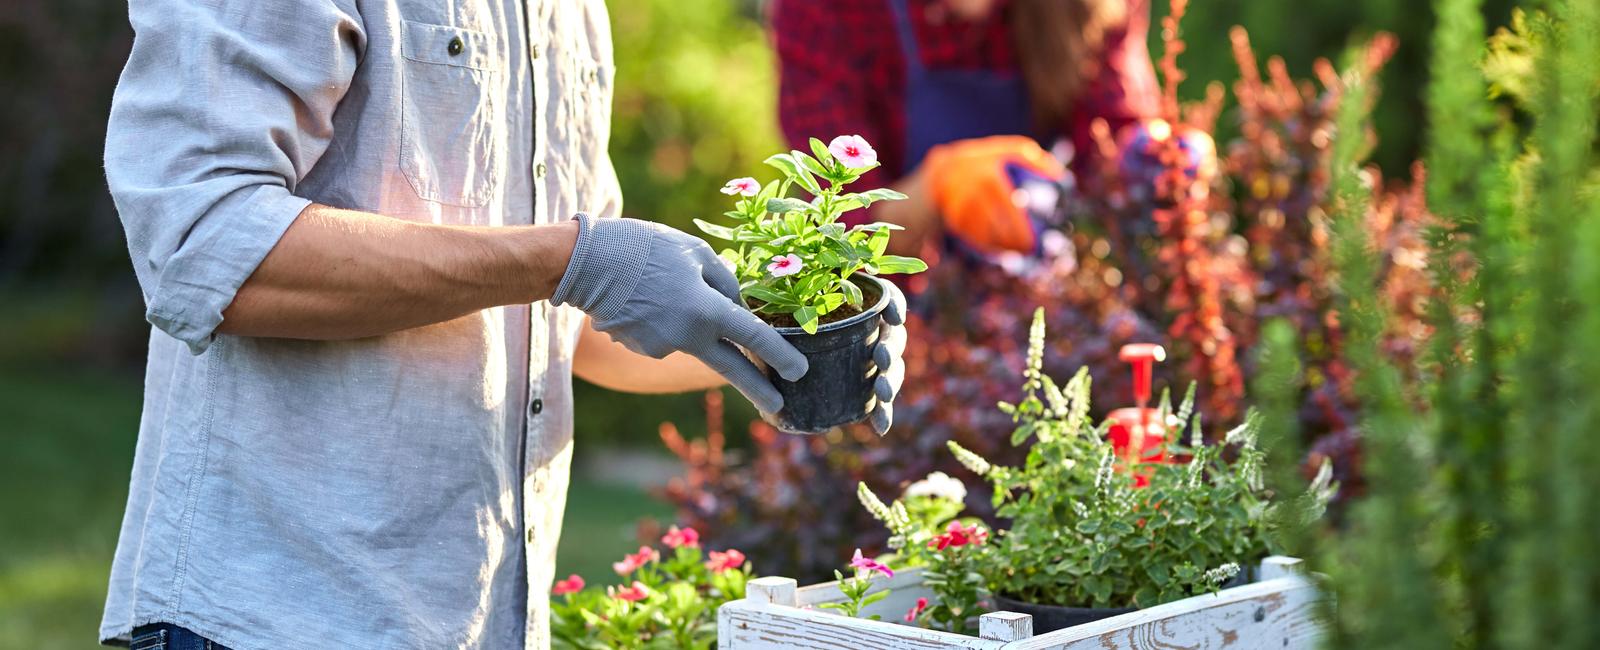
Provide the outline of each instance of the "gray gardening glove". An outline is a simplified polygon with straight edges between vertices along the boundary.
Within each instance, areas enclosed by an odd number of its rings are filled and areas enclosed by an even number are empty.
[[[690,354],[724,377],[759,409],[769,413],[781,410],[784,400],[773,385],[736,345],[759,357],[786,379],[797,380],[809,370],[806,358],[774,330],[742,305],[737,278],[707,244],[695,237],[663,225],[626,218],[603,219],[577,214],[580,231],[567,269],[551,301],[576,307],[589,315],[596,330],[605,332],[630,350],[658,359],[678,350]]]
[[[868,421],[873,430],[881,436],[887,433],[893,421],[893,401],[902,386],[905,371],[902,357],[907,338],[905,325],[906,301],[902,292],[892,282],[883,282],[890,290],[890,302],[884,313],[877,346],[874,352],[874,359],[879,371],[875,381],[877,404]]]

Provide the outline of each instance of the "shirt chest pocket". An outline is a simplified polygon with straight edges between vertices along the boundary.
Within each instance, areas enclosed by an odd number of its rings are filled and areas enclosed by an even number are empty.
[[[462,207],[480,207],[489,203],[506,176],[503,68],[488,34],[474,30],[405,20],[402,36],[400,169],[421,199]]]

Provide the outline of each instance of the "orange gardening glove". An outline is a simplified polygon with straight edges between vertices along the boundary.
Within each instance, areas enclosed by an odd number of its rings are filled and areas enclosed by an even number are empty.
[[[948,231],[981,251],[992,252],[1007,250],[1023,252],[1035,250],[1035,230],[1025,208],[1015,198],[1016,187],[1009,167],[1015,167],[1053,181],[1059,181],[1067,174],[1062,164],[1030,138],[1016,135],[1005,135],[958,141],[931,148],[922,165],[936,206]]]

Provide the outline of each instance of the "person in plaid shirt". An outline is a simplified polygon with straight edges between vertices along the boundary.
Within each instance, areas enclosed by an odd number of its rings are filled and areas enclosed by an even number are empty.
[[[773,0],[770,20],[780,64],[779,118],[787,139],[802,151],[808,138],[857,133],[876,145],[882,166],[865,177],[867,186],[892,186],[909,195],[911,200],[878,204],[869,218],[899,223],[909,231],[895,240],[899,252],[929,254],[924,246],[943,230],[981,251],[1034,250],[1038,228],[1012,200],[1020,172],[1057,180],[1066,171],[1044,148],[1065,141],[1078,153],[1073,167],[1088,169],[1084,154],[1092,153],[1090,124],[1104,118],[1113,130],[1155,114],[1159,92],[1146,45],[1149,9],[1144,0]]]

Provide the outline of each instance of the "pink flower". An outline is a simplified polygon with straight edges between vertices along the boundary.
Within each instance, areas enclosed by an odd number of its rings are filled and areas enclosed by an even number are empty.
[[[552,595],[562,595],[579,592],[585,587],[585,582],[582,577],[572,573],[567,579],[556,581],[552,589]]]
[[[847,168],[857,169],[874,166],[878,160],[876,152],[866,140],[858,135],[842,135],[833,139],[828,146],[828,151]]]
[[[949,547],[957,547],[969,545],[979,545],[984,543],[988,536],[988,532],[977,525],[964,526],[955,520],[948,525],[946,532],[929,541],[928,546],[937,550],[943,550]]]
[[[761,189],[759,184],[754,178],[748,177],[743,177],[730,180],[719,190],[726,195],[755,196]]]
[[[802,269],[803,265],[802,260],[796,255],[792,253],[786,255],[774,256],[770,264],[766,267],[773,277],[783,277],[797,273]]]
[[[697,531],[692,528],[685,528],[681,529],[674,525],[670,527],[666,534],[661,539],[662,543],[668,547],[675,549],[681,547],[698,548],[699,544],[699,536]]]
[[[913,607],[909,609],[907,613],[904,617],[904,621],[908,623],[913,623],[919,614],[928,608],[928,602],[927,598],[918,598]]]
[[[624,601],[633,602],[639,601],[649,597],[651,593],[645,584],[639,581],[635,580],[630,587],[623,589],[617,589],[613,587],[613,597]]]
[[[709,571],[716,572],[739,569],[745,564],[746,558],[743,553],[735,549],[730,549],[725,552],[713,551],[709,553],[709,559],[704,565]]]
[[[849,566],[854,568],[880,572],[886,577],[893,577],[894,571],[889,567],[874,560],[870,559],[864,557],[859,547],[855,552]]]
[[[647,546],[641,546],[637,553],[626,556],[623,560],[612,565],[614,570],[620,575],[626,575],[635,571],[649,563],[660,559],[659,552]]]

